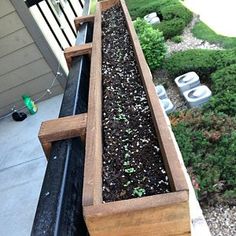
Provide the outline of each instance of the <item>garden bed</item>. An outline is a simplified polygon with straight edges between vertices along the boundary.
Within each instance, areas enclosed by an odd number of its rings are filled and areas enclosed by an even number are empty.
[[[156,94],[150,71],[147,66],[124,1],[117,1],[111,0],[98,3],[95,18],[93,45],[91,63],[91,71],[86,146],[86,152],[83,199],[84,213],[85,220],[91,235],[134,235],[147,233],[157,235],[166,235],[173,234],[190,235],[190,225],[188,199],[188,189],[178,157],[178,153],[174,144],[168,124]]]

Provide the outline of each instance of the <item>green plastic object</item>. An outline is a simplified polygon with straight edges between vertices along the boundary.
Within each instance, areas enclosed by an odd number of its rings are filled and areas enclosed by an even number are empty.
[[[28,110],[31,115],[32,113],[32,115],[36,113],[38,109],[36,105],[32,99],[27,95],[22,95],[22,100],[23,98],[24,103]]]

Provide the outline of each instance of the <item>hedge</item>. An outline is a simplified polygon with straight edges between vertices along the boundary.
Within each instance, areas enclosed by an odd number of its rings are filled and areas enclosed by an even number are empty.
[[[140,0],[135,1],[131,0],[126,0],[128,7],[130,13],[133,20],[139,17],[143,17],[148,14],[152,12],[156,12],[162,22],[156,27],[162,32],[166,40],[182,33],[186,25],[191,21],[192,17],[192,12],[182,5],[179,1],[175,0],[163,0],[155,1],[155,0],[147,2]]]
[[[218,112],[222,112],[231,116],[236,116],[236,63],[225,68],[218,70],[214,73],[211,76],[212,84],[211,88],[213,93],[213,97],[209,100],[211,101],[205,105],[204,108],[205,112],[210,110]]]
[[[236,49],[226,50],[216,50],[196,49],[193,49],[181,52],[178,52],[167,58],[164,64],[164,68],[168,71],[169,74],[172,79],[180,75],[190,71],[195,71],[199,75],[200,79],[204,80],[208,80],[211,74],[217,70],[228,66],[232,64],[236,64]]]

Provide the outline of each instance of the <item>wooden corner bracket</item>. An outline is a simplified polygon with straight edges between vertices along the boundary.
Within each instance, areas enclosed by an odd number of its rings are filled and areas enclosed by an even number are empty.
[[[81,26],[81,24],[89,22],[94,22],[94,15],[90,15],[86,16],[83,16],[77,17],[74,19],[74,23],[75,25],[76,31],[78,31],[80,26]]]
[[[78,115],[65,117],[47,121],[43,122],[42,122],[38,136],[45,154],[48,161],[50,155],[52,142],[76,137],[80,136],[83,142],[84,141],[85,141],[86,132],[87,120],[87,113],[83,113]]]
[[[74,57],[88,54],[91,55],[92,49],[92,43],[85,43],[87,44],[73,46],[71,47],[65,48],[64,53],[65,58],[69,69],[70,67],[71,69],[72,63],[72,58]]]

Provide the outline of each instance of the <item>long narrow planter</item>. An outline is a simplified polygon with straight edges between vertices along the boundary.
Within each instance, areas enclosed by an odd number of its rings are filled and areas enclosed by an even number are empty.
[[[109,236],[124,235],[190,235],[190,224],[188,194],[188,188],[179,160],[178,155],[171,131],[160,103],[157,97],[152,80],[152,76],[146,62],[126,6],[124,0],[107,0],[109,1],[98,2],[94,22],[94,32],[91,61],[91,69],[88,116],[87,121],[86,146],[85,168],[83,198],[83,213],[90,235]],[[102,153],[103,149],[102,136],[102,71],[101,73],[102,60],[101,13],[115,5],[119,4],[123,10],[126,20],[127,26],[134,49],[139,70],[147,96],[157,136],[165,166],[170,182],[172,192],[163,194],[113,202],[104,203],[102,196]]]

